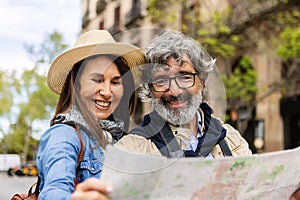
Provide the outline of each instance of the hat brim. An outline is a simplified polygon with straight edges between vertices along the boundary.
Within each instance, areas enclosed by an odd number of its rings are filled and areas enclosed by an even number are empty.
[[[47,79],[47,83],[50,89],[57,94],[60,94],[67,76],[75,64],[80,61],[90,56],[101,54],[109,54],[118,56],[122,56],[126,61],[131,70],[132,69],[141,65],[145,63],[145,59],[143,51],[139,48],[130,44],[120,43],[102,43],[100,44],[95,44],[84,46],[74,48],[63,53],[56,58],[51,64],[48,72]]]

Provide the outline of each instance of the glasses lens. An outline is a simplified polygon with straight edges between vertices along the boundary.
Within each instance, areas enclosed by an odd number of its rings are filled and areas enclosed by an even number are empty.
[[[193,86],[195,82],[195,75],[197,74],[184,74],[171,78],[162,78],[154,79],[152,83],[152,86],[155,91],[159,92],[163,92],[168,90],[169,89],[171,80],[175,79],[175,81],[178,87],[182,89],[184,89],[189,88]]]
[[[155,91],[167,91],[169,89],[170,79],[166,78],[161,78],[159,79],[155,79],[152,84],[153,87]]]
[[[194,85],[195,75],[193,74],[184,74],[186,75],[181,75],[176,77],[175,79],[177,84],[179,87],[185,89],[183,88],[188,88],[193,86]]]

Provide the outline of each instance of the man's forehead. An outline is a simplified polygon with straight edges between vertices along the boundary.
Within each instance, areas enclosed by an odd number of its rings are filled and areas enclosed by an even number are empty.
[[[180,62],[182,63],[177,63],[179,62],[174,59],[169,60],[166,64],[155,64],[155,65],[153,69],[152,74],[156,74],[172,72],[175,73],[189,72],[193,72],[195,71],[193,65],[190,61],[190,59],[186,60],[181,60]]]
[[[174,65],[179,66],[183,65],[184,63],[189,62],[191,63],[191,61],[188,55],[187,54],[183,54],[183,55],[177,58],[173,56],[172,55],[168,57],[168,58],[164,64],[166,64],[170,66]]]
[[[180,67],[169,67],[168,65],[168,70],[165,70],[167,69],[161,67],[161,68],[152,71],[152,77],[166,76],[171,77],[178,75],[179,74],[192,73],[195,71],[192,69],[188,69]]]

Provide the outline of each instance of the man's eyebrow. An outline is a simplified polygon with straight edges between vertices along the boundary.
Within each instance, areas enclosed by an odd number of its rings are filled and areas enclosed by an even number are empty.
[[[180,61],[179,59],[179,64],[180,62],[179,66],[183,66],[184,64],[189,63],[189,61],[182,59]]]
[[[169,76],[169,75],[161,73],[156,73],[158,74],[154,74],[152,78],[156,78],[154,79],[161,78],[168,78]],[[183,71],[176,71],[178,72],[177,75],[181,75],[192,74],[197,73],[193,71],[181,70]]]
[[[192,70],[187,69],[183,69],[179,68],[177,71],[178,74],[190,74],[195,73],[195,70],[193,69],[194,70],[190,69]]]
[[[191,71],[179,71],[180,74],[192,74],[197,72]]]

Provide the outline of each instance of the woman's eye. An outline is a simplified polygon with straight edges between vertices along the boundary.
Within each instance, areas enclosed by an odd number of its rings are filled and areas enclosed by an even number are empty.
[[[112,80],[111,83],[117,85],[123,84],[122,83],[122,81],[120,80]]]
[[[92,78],[91,80],[97,83],[100,83],[102,80],[103,79],[97,78]]]

